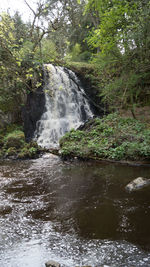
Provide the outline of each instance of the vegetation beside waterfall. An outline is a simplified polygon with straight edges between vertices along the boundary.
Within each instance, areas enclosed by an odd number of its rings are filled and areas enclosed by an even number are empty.
[[[76,140],[71,139],[73,135],[81,135],[79,149],[76,145],[76,150],[88,151],[86,156],[110,158],[118,159],[128,158],[132,159],[145,158],[149,158],[148,145],[149,125],[139,127],[141,131],[137,132],[133,129],[141,125],[136,112],[139,108],[149,107],[150,103],[150,36],[150,3],[148,0],[124,1],[115,0],[111,1],[93,0],[62,0],[41,0],[36,2],[33,9],[32,2],[24,1],[32,14],[30,21],[25,22],[17,10],[14,14],[7,12],[1,12],[0,17],[0,127],[2,132],[0,142],[0,155],[14,154],[23,153],[28,150],[35,151],[22,140],[19,147],[7,147],[7,139],[8,135],[7,128],[16,123],[23,126],[22,113],[22,107],[25,105],[28,95],[41,87],[43,83],[42,74],[42,63],[51,63],[68,67],[84,78],[90,83],[92,94],[95,94],[97,98],[107,112],[119,112],[126,113],[129,109],[134,120],[126,119],[130,121],[130,138],[124,137],[124,128],[121,132],[119,127],[124,127],[125,121],[121,123],[122,119],[118,115],[114,115],[113,120],[116,120],[116,124],[109,125],[109,117],[104,117],[102,121],[96,119],[91,123],[91,131],[72,131],[65,136],[61,141],[62,149],[62,153],[67,155],[72,154],[72,147],[76,144]],[[105,135],[105,131],[98,130],[95,125],[96,121],[100,125],[105,122],[105,128],[112,129],[112,137]],[[12,136],[16,136],[16,139],[20,138],[20,132],[12,130]],[[92,131],[96,131],[96,139],[93,139]],[[120,131],[121,136],[117,136],[117,131]],[[74,155],[81,154],[75,151]],[[113,139],[118,138],[118,143]],[[86,140],[82,143],[82,138]]]
[[[40,148],[36,143],[37,142],[31,141],[33,142],[27,143],[25,141],[25,136],[22,127],[18,125],[12,124],[8,126],[7,127],[7,128],[0,130],[0,158],[5,158],[20,159],[35,158],[45,149]]]
[[[95,118],[85,124],[81,130],[75,130],[73,129],[63,137],[61,138],[60,143],[61,148],[60,152],[63,158],[72,158],[77,157],[81,159],[95,159],[124,160],[150,160],[150,129],[146,123],[142,122],[132,118],[122,117],[117,113],[113,113],[103,117],[104,118]]]

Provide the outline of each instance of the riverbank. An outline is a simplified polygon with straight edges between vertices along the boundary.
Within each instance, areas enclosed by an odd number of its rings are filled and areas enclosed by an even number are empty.
[[[51,149],[49,150],[42,148],[34,141],[27,143],[25,140],[25,136],[21,126],[12,124],[0,131],[0,158],[5,159],[5,158],[18,159],[30,159],[39,157],[42,153],[46,151],[60,156],[64,159],[71,159],[76,158],[83,160],[100,160],[114,163],[117,162],[136,165],[146,164],[150,164],[150,130],[149,123],[144,121],[138,120],[115,113],[100,118],[96,117],[88,122],[77,130],[73,129],[60,139],[60,149]]]
[[[99,119],[101,118],[95,118],[85,124],[84,126],[77,130],[72,130],[63,137],[61,138],[60,143],[61,150],[60,151],[63,158],[77,157],[83,159],[92,159],[99,160],[103,159],[117,161],[149,161],[150,157],[150,131],[149,124],[140,121],[132,118],[123,117],[116,113],[114,113]]]
[[[3,159],[9,158],[12,159],[31,159],[36,158],[46,149],[39,147],[35,141],[32,141],[28,143],[25,140],[25,136],[22,127],[23,126],[12,124],[0,130],[0,158]]]

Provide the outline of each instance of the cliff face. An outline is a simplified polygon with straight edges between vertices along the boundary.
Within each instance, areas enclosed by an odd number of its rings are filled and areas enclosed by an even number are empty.
[[[88,100],[91,105],[93,112],[96,116],[103,116],[105,112],[106,113],[107,113],[99,95],[99,91],[92,83],[89,77],[88,79],[81,73],[77,73],[78,78],[79,77],[82,88],[83,87],[86,94],[86,96]]]
[[[98,71],[97,73],[97,69],[94,65],[85,63],[73,63],[75,62],[66,64],[67,68],[71,69],[76,74],[80,81],[80,85],[83,87],[86,94],[86,96],[90,103],[93,110],[93,113],[98,116],[102,116],[105,114],[107,114],[107,108],[102,102],[102,97],[100,97],[100,90],[99,85],[100,81]]]
[[[22,109],[22,116],[24,127],[24,131],[26,139],[26,141],[30,141],[33,138],[36,127],[36,124],[37,122],[40,118],[44,111],[45,105],[45,96],[43,91],[40,87],[40,89],[36,89],[38,90],[34,92],[30,92],[27,97],[27,101],[25,105]]]
[[[0,129],[4,128],[8,125],[14,123],[21,123],[21,111],[18,107],[18,111],[16,108],[14,111],[9,112],[5,112],[1,110],[0,111]]]

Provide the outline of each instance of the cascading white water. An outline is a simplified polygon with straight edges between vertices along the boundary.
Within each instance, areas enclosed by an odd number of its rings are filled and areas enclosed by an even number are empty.
[[[45,94],[45,111],[41,117],[41,119],[37,122],[35,134],[35,138],[40,146],[48,148],[53,148],[58,146],[59,139],[67,132],[71,130],[72,128],[76,129],[84,122],[88,119],[93,117],[93,114],[90,108],[90,106],[85,96],[84,89],[80,86],[79,88],[79,81],[77,77],[73,72],[69,70],[65,71],[63,67],[56,67],[51,64],[44,64],[44,80],[45,84],[44,88]]]

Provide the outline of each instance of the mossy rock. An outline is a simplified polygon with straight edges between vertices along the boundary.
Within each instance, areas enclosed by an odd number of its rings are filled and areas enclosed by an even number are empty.
[[[4,157],[4,153],[3,150],[0,150],[0,159]]]
[[[29,158],[29,152],[27,148],[23,148],[18,154],[18,158],[20,159],[24,159]]]
[[[4,139],[3,135],[0,135],[0,148],[3,147],[4,143]]]
[[[41,154],[39,153],[43,150],[36,144],[38,143],[31,141],[33,142],[27,143],[26,142],[23,148],[22,148],[18,154],[18,158],[23,159],[32,158],[36,158],[38,154]]]
[[[38,145],[35,141],[31,141],[30,143],[26,143],[25,140],[24,132],[22,131],[22,127],[19,125],[11,124],[7,126],[7,128],[0,129],[0,158],[8,158],[6,157],[17,158],[22,159],[37,158],[40,153],[41,153],[43,149],[40,147]]]
[[[18,153],[18,158],[22,159],[31,158],[35,158],[37,155],[38,150],[36,148],[32,147],[28,149],[25,147],[20,151],[19,155]]]
[[[17,149],[22,148],[25,143],[25,137],[23,132],[19,130],[17,131],[13,131],[13,132],[8,134],[4,139],[4,147],[7,149],[11,147],[15,147]]]
[[[9,150],[6,151],[6,156],[9,156],[7,157],[12,156],[16,156],[17,155],[17,151],[15,147],[11,147],[7,149]]]

